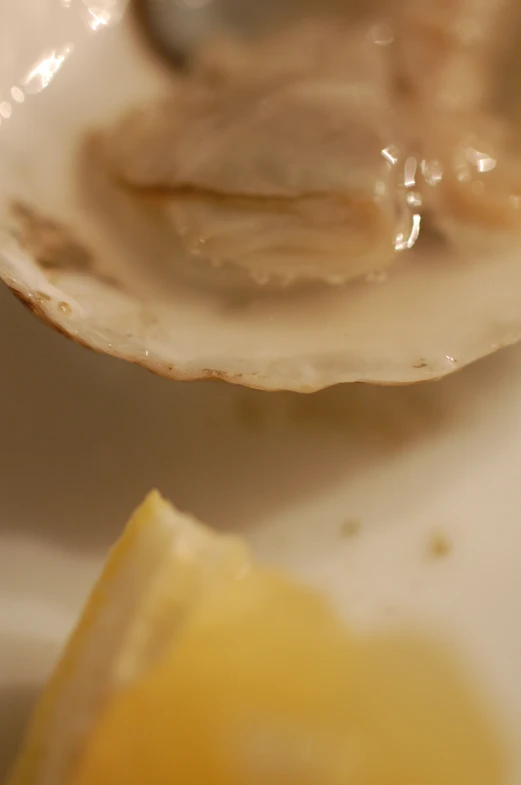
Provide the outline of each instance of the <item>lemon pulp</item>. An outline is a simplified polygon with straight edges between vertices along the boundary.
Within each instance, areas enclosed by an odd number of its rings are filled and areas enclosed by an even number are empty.
[[[313,594],[279,576],[256,569],[239,581],[222,585],[205,600],[158,664],[114,698],[107,706],[87,746],[73,785],[172,785],[310,785],[498,785],[503,781],[502,760],[490,731],[457,672],[434,647],[401,636],[361,639],[351,636],[326,603]]]

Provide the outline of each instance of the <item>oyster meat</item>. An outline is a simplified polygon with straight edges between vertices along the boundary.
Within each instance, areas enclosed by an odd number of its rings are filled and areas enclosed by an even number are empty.
[[[215,265],[231,262],[248,270],[256,281],[310,279],[341,283],[387,266],[418,240],[421,219],[453,243],[470,242],[473,228],[480,234],[509,234],[521,225],[521,159],[512,149],[516,130],[493,108],[502,42],[512,36],[512,2],[503,0],[498,3],[399,0],[388,14],[354,25],[343,18],[308,19],[248,41],[218,38],[193,57],[188,74],[165,102],[127,116],[106,140],[106,158],[119,180],[134,188],[160,191],[169,217],[189,254],[203,255]]]
[[[255,281],[317,279],[339,283],[387,266],[392,261],[396,247],[412,230],[412,217],[400,179],[400,137],[385,54],[371,27],[351,29],[345,22],[308,20],[248,42],[217,40],[194,59],[190,75],[179,83],[166,101],[125,118],[104,143],[106,160],[119,180],[137,189],[161,191],[167,214],[189,253],[202,254],[215,264],[232,263],[247,269]]]

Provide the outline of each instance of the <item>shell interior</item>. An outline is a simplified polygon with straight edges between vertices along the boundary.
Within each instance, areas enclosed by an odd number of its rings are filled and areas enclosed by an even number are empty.
[[[1,277],[36,313],[81,344],[139,364],[165,376],[178,379],[217,378],[258,388],[311,391],[340,382],[408,383],[444,375],[521,337],[521,271],[517,242],[483,244],[479,231],[469,232],[476,241],[455,246],[434,235],[401,255],[384,270],[372,265],[368,275],[341,285],[304,276],[291,285],[262,285],[241,269],[211,266],[193,254],[188,265],[182,240],[150,199],[143,199],[120,187],[105,168],[96,130],[112,128],[134,107],[163,100],[172,91],[172,72],[151,55],[136,33],[126,3],[119,0],[64,4],[56,0],[19,0],[15,7],[6,0],[0,0],[0,175]]]

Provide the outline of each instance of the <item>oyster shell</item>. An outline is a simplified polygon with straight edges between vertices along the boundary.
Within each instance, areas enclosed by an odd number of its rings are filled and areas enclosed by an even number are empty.
[[[80,343],[139,364],[173,379],[216,378],[265,389],[313,390],[340,382],[406,383],[441,376],[521,337],[521,275],[515,110],[508,114],[494,105],[497,81],[479,91],[463,110],[458,100],[438,113],[414,96],[424,90],[414,56],[402,63],[401,36],[418,34],[447,3],[415,3],[416,15],[400,0],[384,16],[335,27],[309,69],[309,46],[292,49],[299,55],[290,59],[272,34],[256,45],[273,49],[261,73],[240,44],[225,50],[219,41],[194,63],[188,76],[176,76],[141,44],[125,0],[63,3],[59,0],[0,0],[0,227],[0,276],[36,313]],[[455,74],[486,68],[487,79],[499,61],[490,40],[494,27],[489,18],[480,24],[486,43],[433,50],[416,50],[432,56],[429,85],[449,64]],[[458,30],[470,11],[479,21],[480,2],[450,3]],[[296,31],[317,41],[330,26],[314,20]],[[243,127],[234,138],[212,132],[225,116],[229,128]],[[501,29],[509,7],[503,2],[494,17]],[[209,156],[209,139],[219,143],[218,154]],[[102,137],[84,144],[90,132],[101,129]],[[338,36],[351,41],[348,58]],[[257,118],[254,107],[268,103]]]

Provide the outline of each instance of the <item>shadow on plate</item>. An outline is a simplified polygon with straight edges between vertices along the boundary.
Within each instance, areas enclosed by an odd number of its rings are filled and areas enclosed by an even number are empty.
[[[0,745],[0,783],[6,777],[11,767],[33,707],[42,687],[29,685],[9,686],[0,686],[0,726],[1,730]]]
[[[400,388],[381,388],[353,385],[333,388],[311,396],[243,390],[219,383],[176,383],[155,377],[131,365],[81,350],[28,316],[4,288],[0,292],[0,355],[3,361],[0,382],[1,431],[0,446],[0,527],[9,535],[36,534],[71,548],[104,548],[118,535],[126,518],[150,488],[157,487],[183,509],[191,511],[214,526],[235,529],[249,527],[297,500],[303,502],[341,482],[352,483],[419,446],[446,436],[484,413],[501,379],[515,371],[510,349],[440,382]]]

